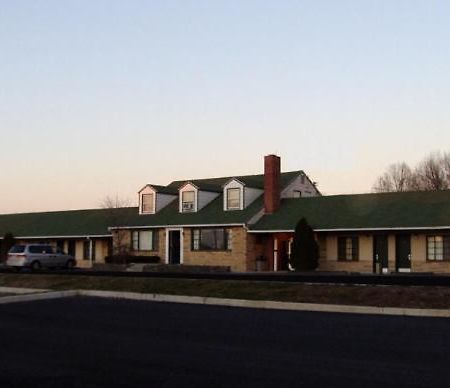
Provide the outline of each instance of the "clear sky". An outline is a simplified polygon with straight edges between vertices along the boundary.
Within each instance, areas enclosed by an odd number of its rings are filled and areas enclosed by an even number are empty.
[[[446,0],[314,0],[304,1],[222,0],[141,0],[0,0],[0,163],[1,168],[0,213],[86,208],[98,207],[106,195],[137,199],[137,192],[145,183],[166,184],[172,180],[263,172],[263,155],[274,152],[281,156],[283,170],[304,169],[325,194],[369,192],[376,177],[391,163],[404,160],[412,165],[433,150],[450,150],[450,2]]]

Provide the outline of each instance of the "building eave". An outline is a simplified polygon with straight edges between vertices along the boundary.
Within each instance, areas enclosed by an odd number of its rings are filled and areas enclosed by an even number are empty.
[[[146,229],[154,229],[161,228],[159,229],[168,228],[190,228],[213,227],[233,227],[237,226],[244,227],[247,225],[244,223],[224,223],[222,224],[218,223],[213,224],[187,224],[155,225],[133,226],[121,226],[111,227],[108,229],[112,231],[115,230],[123,230]]]
[[[80,239],[89,238],[110,238],[113,236],[110,234],[105,234],[101,235],[93,234],[90,234],[86,235],[50,235],[44,236],[46,235],[36,236],[14,236],[15,239],[68,239],[76,239],[76,238]],[[4,239],[0,236],[0,240]]]
[[[450,226],[422,226],[418,227],[385,227],[363,228],[322,228],[312,229],[316,232],[346,232],[369,231],[402,231],[404,230],[409,231],[432,230],[444,230],[449,229],[450,231]],[[270,229],[266,230],[249,230],[248,233],[292,233],[296,231],[293,229]]]

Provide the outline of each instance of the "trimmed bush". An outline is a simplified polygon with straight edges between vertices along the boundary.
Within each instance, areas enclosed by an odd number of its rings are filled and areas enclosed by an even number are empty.
[[[5,233],[3,239],[0,244],[1,247],[0,252],[0,261],[5,261],[7,257],[7,254],[10,248],[14,246],[16,241],[12,233]]]
[[[145,266],[144,265],[143,272],[153,272],[176,273],[221,273],[230,272],[231,268],[228,266],[222,266],[200,265],[186,265],[162,264],[157,265]]]
[[[105,259],[105,263],[110,264],[128,264],[132,263],[141,264],[155,264],[160,263],[161,260],[159,256],[143,256],[123,255],[114,255],[110,256],[106,256]]]

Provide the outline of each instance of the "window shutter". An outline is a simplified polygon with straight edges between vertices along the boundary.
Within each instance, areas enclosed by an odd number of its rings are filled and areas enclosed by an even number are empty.
[[[158,250],[159,248],[159,232],[158,230],[154,230],[153,233],[153,242],[152,246],[153,250]]]
[[[352,238],[352,260],[354,261],[358,261],[359,257],[359,240],[358,236]]]
[[[338,260],[345,260],[346,258],[346,238],[344,237],[338,237]]]

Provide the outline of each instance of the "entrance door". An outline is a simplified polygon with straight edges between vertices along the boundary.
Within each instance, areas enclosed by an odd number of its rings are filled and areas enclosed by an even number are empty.
[[[169,264],[180,264],[181,252],[181,231],[179,230],[170,230],[169,233],[169,240],[168,244],[169,246],[168,253],[169,253],[168,260]]]
[[[373,273],[388,273],[388,240],[387,235],[383,234],[378,235],[374,235],[373,250]]]
[[[396,237],[396,270],[399,272],[410,272],[411,265],[410,258],[411,260],[410,234],[398,234]]]
[[[279,240],[278,259],[278,270],[281,271],[287,271],[288,269],[289,257],[289,241],[284,240],[280,241]]]
[[[67,253],[72,256],[75,257],[76,242],[73,240],[69,240],[68,243],[68,251]]]

